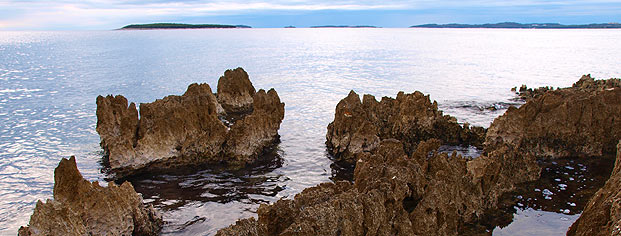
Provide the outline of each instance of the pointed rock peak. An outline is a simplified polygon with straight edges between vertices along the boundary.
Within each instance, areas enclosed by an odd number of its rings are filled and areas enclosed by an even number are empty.
[[[76,190],[79,183],[84,180],[77,167],[75,156],[73,156],[69,159],[63,158],[55,169],[54,174],[55,183],[53,192],[54,196],[57,200],[63,200],[73,195]]]
[[[253,95],[256,91],[250,80],[248,74],[243,68],[239,67],[233,70],[230,69],[225,71],[224,75],[218,80],[217,91],[218,94],[222,92],[225,93],[229,93],[244,94],[245,91],[248,95]]]
[[[184,96],[197,95],[212,94],[212,91],[210,87],[207,83],[202,83],[200,84],[194,83],[189,85],[185,93],[184,92]]]
[[[247,73],[241,68],[236,68],[238,69],[225,71],[224,76],[220,77],[217,87],[217,99],[227,113],[242,113],[251,111],[252,109],[253,96],[255,95],[256,91],[249,78]]]

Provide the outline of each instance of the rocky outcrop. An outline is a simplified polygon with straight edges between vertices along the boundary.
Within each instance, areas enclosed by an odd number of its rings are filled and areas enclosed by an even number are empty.
[[[121,95],[97,98],[97,130],[101,138],[101,145],[104,150],[106,163],[110,168],[112,178],[119,178],[149,170],[169,169],[179,166],[184,166],[222,163],[233,166],[239,166],[252,162],[258,158],[264,150],[273,145],[279,139],[278,130],[284,115],[284,106],[275,90],[255,92],[247,77],[246,72],[240,68],[233,70],[228,70],[220,80],[218,86],[229,95],[220,95],[228,102],[223,109],[208,84],[192,84],[182,96],[171,95],[151,103],[140,103],[140,119],[134,103],[130,103]],[[234,104],[242,104],[229,101],[247,101],[249,91],[251,96],[249,109],[247,104],[229,109]],[[229,113],[237,115],[230,122],[219,118],[225,117]],[[235,89],[242,89],[237,94]],[[251,87],[244,87],[239,85],[246,85]]]
[[[530,100],[519,108],[512,107],[503,115],[495,120],[488,129],[485,144],[485,150],[494,150],[499,145],[508,144],[525,153],[529,153],[542,158],[551,158],[600,156],[605,153],[614,153],[617,140],[621,139],[621,88],[606,88],[606,86],[595,86],[602,89],[582,89],[583,87],[590,88],[587,84],[592,83],[591,79],[583,77],[574,87],[565,89],[551,90]]]
[[[97,181],[91,183],[83,178],[77,168],[74,156],[68,160],[63,158],[54,172],[55,183],[53,193],[54,199],[46,202],[38,201],[28,226],[19,228],[19,236],[50,235],[158,235],[163,223],[162,218],[151,206],[144,205],[140,196],[128,181],[118,186],[110,182],[107,187],[101,187]]]
[[[219,79],[217,87],[217,100],[228,113],[243,113],[252,109],[253,97],[256,91],[249,78],[248,74],[242,68],[236,68],[238,69],[225,71],[224,75]]]
[[[559,88],[559,90],[576,90],[589,91],[591,92],[607,90],[621,87],[621,79],[612,78],[607,80],[596,80],[589,74],[582,76],[579,80],[570,87],[566,88]],[[517,87],[512,88],[512,91],[516,93],[522,100],[529,100],[541,96],[549,91],[553,91],[555,89],[553,87],[549,87],[529,88],[525,85],[522,85],[518,91]]]
[[[612,236],[621,235],[621,139],[617,146],[617,153],[615,166],[610,178],[600,190],[591,198],[586,207],[576,222],[572,225],[567,233],[568,236],[572,236],[576,235],[581,236]]]
[[[354,162],[356,154],[370,151],[377,147],[381,140],[393,138],[402,141],[406,148],[406,152],[410,153],[415,150],[418,142],[434,138],[441,140],[444,144],[457,145],[471,145],[480,146],[484,139],[485,129],[481,127],[471,127],[467,124],[460,125],[455,118],[448,115],[443,115],[436,102],[431,103],[430,98],[417,91],[411,94],[398,93],[396,99],[385,97],[378,102],[372,95],[364,95],[361,103],[359,96],[352,90],[348,96],[339,102],[336,108],[334,120],[328,125],[326,139],[329,152],[338,160]]]
[[[513,189],[514,184],[538,178],[539,169],[532,156],[525,158],[507,147],[487,156],[474,159],[466,159],[455,154],[451,155],[436,152],[441,142],[437,140],[422,141],[411,155],[405,154],[403,143],[394,139],[384,139],[372,151],[359,153],[354,175],[354,184],[347,182],[325,183],[306,189],[292,199],[282,199],[271,205],[261,205],[258,210],[258,219],[251,218],[239,221],[234,225],[219,231],[217,235],[456,235],[474,225],[482,218],[487,210],[493,210],[501,194]]]

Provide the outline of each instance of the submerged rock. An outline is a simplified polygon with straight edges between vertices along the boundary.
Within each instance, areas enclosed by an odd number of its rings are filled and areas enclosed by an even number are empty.
[[[234,225],[219,231],[217,235],[456,235],[474,225],[484,216],[486,211],[495,209],[497,201],[501,194],[511,190],[516,183],[537,179],[539,170],[533,157],[525,158],[509,149],[499,150],[489,156],[472,159],[467,159],[454,154],[450,156],[436,151],[440,144],[439,140],[422,141],[411,155],[406,154],[402,142],[394,139],[385,139],[372,151],[359,153],[354,175],[354,184],[347,182],[325,183],[306,189],[292,199],[282,199],[271,205],[261,205],[258,210],[258,219],[251,218],[239,221]]]
[[[589,156],[600,156],[605,153],[614,153],[617,140],[621,139],[621,88],[613,88],[600,90],[584,89],[580,86],[564,89],[552,90],[530,100],[519,108],[510,107],[505,114],[495,120],[488,129],[485,144],[485,150],[494,150],[497,146],[506,144],[517,148],[520,152],[529,153],[542,158],[584,157]],[[579,84],[588,84],[588,82],[580,82]]]
[[[182,96],[173,95],[148,103],[140,104],[140,119],[134,102],[128,105],[127,99],[120,95],[97,98],[97,130],[101,138],[101,145],[104,150],[106,163],[115,179],[149,170],[168,169],[180,166],[223,163],[228,165],[239,166],[252,162],[258,158],[263,151],[279,140],[278,131],[284,115],[284,103],[281,103],[277,93],[272,89],[266,93],[263,89],[256,92],[248,80],[246,72],[239,68],[234,70],[228,70],[220,79],[218,87],[228,95],[219,95],[227,102],[223,109],[208,84],[191,84]],[[232,124],[223,122],[220,118],[226,113],[238,113],[243,112]],[[238,101],[250,101],[250,105],[234,106],[242,104]]]
[[[151,206],[144,205],[140,196],[128,181],[119,186],[110,182],[107,187],[101,187],[97,181],[91,183],[83,178],[77,168],[74,156],[69,159],[62,159],[54,172],[55,183],[53,193],[54,200],[48,200],[44,203],[39,200],[36,205],[34,212],[27,227],[20,227],[19,236],[40,235],[158,235],[163,223],[161,215]]]
[[[568,236],[578,235],[591,236],[606,236],[621,235],[621,139],[617,145],[617,155],[614,169],[609,179],[605,184],[589,201],[586,207],[576,222],[572,225],[567,233]]]
[[[429,97],[417,91],[411,94],[398,93],[396,99],[385,97],[379,102],[371,95],[364,95],[362,102],[355,92],[351,91],[348,96],[339,102],[336,108],[334,121],[329,124],[327,129],[326,142],[329,152],[338,160],[354,162],[356,154],[370,151],[377,147],[381,140],[392,138],[402,141],[408,153],[416,149],[418,142],[434,138],[441,140],[444,144],[457,145],[469,145],[480,146],[484,141],[485,129],[481,127],[471,127],[467,124],[460,125],[454,117],[444,114],[439,110],[436,102],[431,102]]]

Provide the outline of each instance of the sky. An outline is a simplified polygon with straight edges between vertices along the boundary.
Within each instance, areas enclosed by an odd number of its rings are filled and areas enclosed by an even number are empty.
[[[187,23],[204,23],[246,25],[258,28],[280,28],[286,26],[306,27],[321,25],[371,25],[381,27],[408,27],[414,25],[430,23],[467,23],[471,24],[504,22],[509,21],[523,23],[552,23],[575,24],[621,22],[621,0],[568,1],[552,0],[515,0],[511,1],[489,0],[454,0],[442,1],[420,0],[362,0],[358,1],[344,0],[221,0],[214,1],[190,0],[70,0],[49,1],[28,0],[0,0],[0,30],[103,30],[116,29],[128,24],[162,22]]]

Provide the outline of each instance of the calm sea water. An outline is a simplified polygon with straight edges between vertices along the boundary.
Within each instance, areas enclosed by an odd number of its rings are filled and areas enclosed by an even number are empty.
[[[75,155],[81,172],[87,179],[103,181],[100,160],[102,155],[96,130],[95,99],[97,95],[122,94],[135,103],[148,102],[172,94],[182,94],[190,83],[205,82],[215,88],[219,76],[228,68],[244,67],[256,88],[275,88],[286,105],[286,114],[280,130],[282,140],[274,157],[249,169],[233,172],[210,169],[199,172],[153,176],[133,181],[138,192],[162,211],[167,222],[163,233],[177,235],[208,235],[240,218],[253,216],[259,204],[272,202],[284,197],[291,197],[305,188],[349,174],[331,163],[324,146],[326,126],[333,118],[335,106],[350,90],[382,96],[395,96],[398,91],[423,91],[440,103],[440,108],[464,122],[487,126],[511,104],[511,87],[527,84],[531,86],[569,86],[583,74],[589,73],[598,78],[620,77],[621,30],[514,30],[492,29],[219,29],[213,30],[104,31],[82,32],[0,32],[0,235],[14,235],[19,226],[27,223],[37,200],[52,198],[53,170],[61,158]],[[578,215],[524,208],[516,213],[515,221],[503,232],[514,232],[521,227],[532,231],[562,234]],[[491,106],[498,108],[495,112],[484,108]]]

